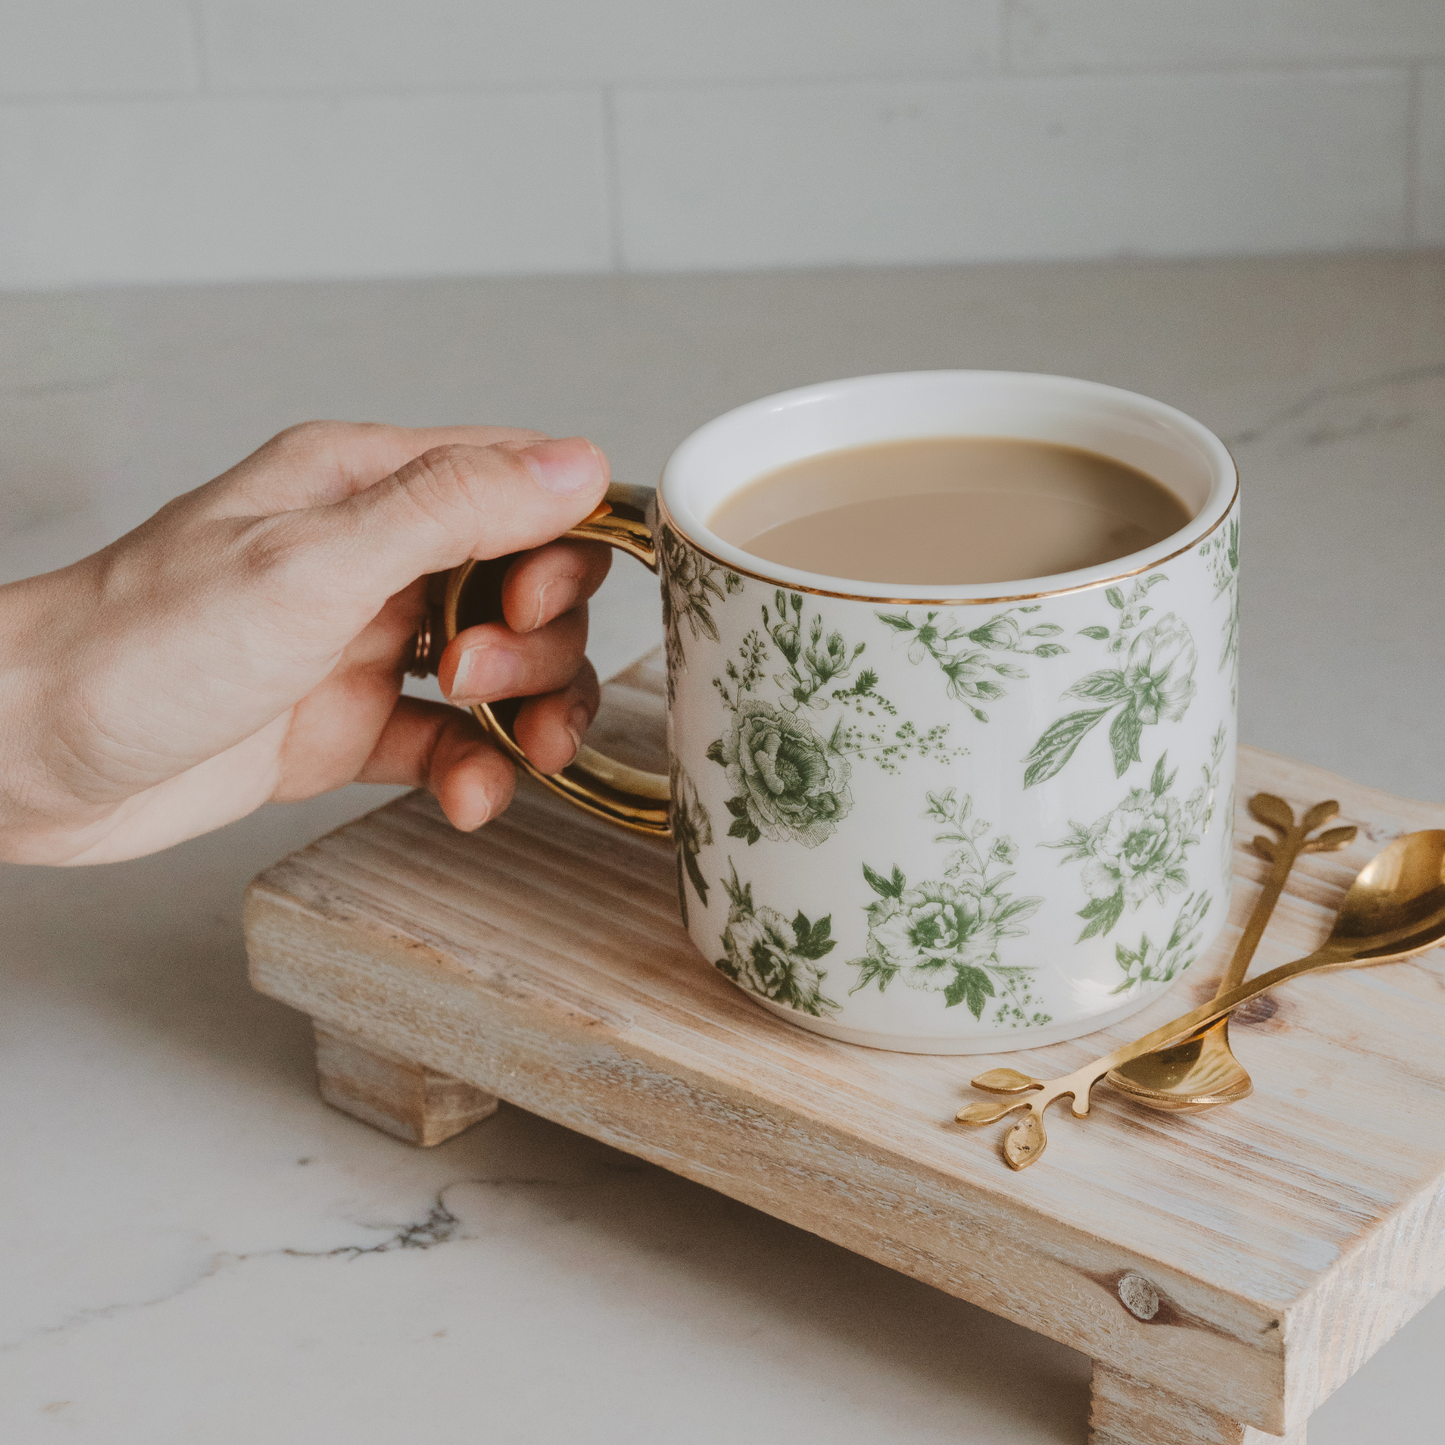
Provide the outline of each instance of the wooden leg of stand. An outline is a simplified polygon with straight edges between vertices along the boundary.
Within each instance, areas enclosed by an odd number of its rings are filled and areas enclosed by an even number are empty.
[[[1285,1436],[1272,1435],[1223,1416],[1161,1388],[1096,1363],[1093,1370],[1089,1445],[1306,1445],[1304,1424]]]
[[[439,1144],[495,1112],[500,1100],[473,1086],[411,1062],[354,1035],[316,1022],[317,1067],[321,1097],[330,1105],[407,1142],[424,1146]]]

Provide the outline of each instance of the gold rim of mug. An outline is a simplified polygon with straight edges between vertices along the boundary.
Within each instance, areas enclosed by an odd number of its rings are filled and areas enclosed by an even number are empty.
[[[729,571],[788,590],[835,599],[896,605],[948,607],[1013,603],[1057,597],[1108,586],[1152,570],[1190,551],[1211,536],[1230,516],[1238,501],[1240,492],[1239,471],[1231,453],[1230,458],[1235,478],[1235,486],[1228,504],[1215,523],[1205,532],[1169,554],[1137,568],[1095,581],[1038,592],[978,598],[927,598],[848,593],[795,582],[787,582],[719,557],[699,543],[675,521],[665,503],[659,486],[657,496],[658,520],[669,526],[692,548]]]

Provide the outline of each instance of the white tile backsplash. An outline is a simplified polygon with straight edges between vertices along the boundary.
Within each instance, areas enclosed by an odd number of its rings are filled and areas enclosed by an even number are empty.
[[[127,95],[194,91],[199,82],[192,11],[186,0],[125,0],[125,4],[94,0],[4,0],[0,8],[0,97],[74,95]]]
[[[271,99],[265,98],[0,106],[0,196],[25,198],[0,227],[0,272],[12,286],[248,278],[591,271],[610,265],[601,96],[592,92],[528,92],[489,95]]]
[[[1420,76],[1417,106],[1417,127],[1416,160],[1418,181],[1416,198],[1417,216],[1417,239],[1422,245],[1445,246],[1445,66],[1423,70]]]
[[[221,90],[406,89],[625,82],[674,84],[690,81],[960,74],[994,67],[1003,0],[776,0],[529,0],[522,2],[460,0],[200,0],[207,70],[213,84]]]
[[[616,104],[623,257],[634,269],[717,268],[1124,254],[1182,255],[1231,250],[1246,229],[1251,250],[1280,251],[1329,244],[1352,247],[1397,246],[1405,237],[1407,85],[1396,73],[1036,79],[623,92]]]
[[[1011,70],[1097,70],[1199,68],[1224,69],[1289,64],[1327,65],[1445,58],[1445,4],[1440,0],[1194,0],[1162,4],[1157,0],[1011,0],[1007,54]]]
[[[8,0],[0,6],[0,289],[189,280],[795,266],[823,263],[1325,250],[1445,242],[1444,0],[842,0],[123,0]]]

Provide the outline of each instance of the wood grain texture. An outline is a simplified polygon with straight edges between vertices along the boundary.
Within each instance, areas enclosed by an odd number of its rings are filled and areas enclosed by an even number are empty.
[[[458,1079],[437,1072],[351,1034],[319,1023],[315,1025],[318,1089],[326,1103],[407,1142],[422,1146],[436,1145],[495,1113],[499,1099]]]
[[[1097,1363],[1092,1378],[1089,1445],[1306,1445],[1305,1426],[1298,1425],[1284,1438],[1221,1416],[1202,1404]]]
[[[1211,997],[1267,866],[1239,849],[1230,923],[1210,953],[1148,1009],[1109,1031],[1025,1053],[963,1059],[894,1054],[822,1039],[765,1014],[694,951],[678,923],[669,847],[590,819],[539,788],[524,788],[506,816],[471,837],[454,833],[424,795],[404,797],[282,861],[252,883],[246,927],[255,986],[330,1026],[688,1176],[1079,1349],[1123,1375],[1170,1390],[1226,1419],[1285,1434],[1445,1284],[1445,975],[1440,952],[1397,965],[1299,980],[1252,1007],[1230,1036],[1257,1089],[1243,1104],[1191,1117],[1154,1115],[1101,1088],[1089,1119],[1052,1116],[1048,1158],[1021,1174],[1002,1163],[997,1129],[965,1130],[951,1123],[975,1073],[1004,1064],[1041,1077],[1063,1073]],[[1270,754],[1240,751],[1238,844],[1258,831],[1241,806],[1258,789],[1279,793],[1298,807],[1333,796],[1362,833],[1349,852],[1302,859],[1256,959],[1256,972],[1308,951],[1322,940],[1351,876],[1386,841],[1412,828],[1445,826],[1445,808],[1391,797]],[[658,731],[656,667],[631,670],[614,696],[614,728]],[[1140,1321],[1119,1298],[1120,1280],[1139,1273],[1161,1299],[1153,1318]]]

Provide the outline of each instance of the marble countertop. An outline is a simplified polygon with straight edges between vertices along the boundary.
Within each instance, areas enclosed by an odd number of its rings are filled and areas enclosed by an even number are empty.
[[[692,1184],[511,1108],[434,1151],[413,1150],[326,1108],[315,1095],[308,1021],[248,990],[239,918],[244,881],[282,854],[391,795],[358,787],[305,804],[279,806],[154,858],[98,869],[0,871],[0,1438],[91,1445],[401,1445],[405,1442],[881,1442],[1084,1442],[1087,1359]],[[1245,483],[1241,737],[1417,798],[1445,799],[1439,720],[1445,705],[1445,257],[1425,255],[676,277],[282,285],[0,297],[0,579],[45,569],[100,544],[291,422],[319,414],[424,423],[486,419],[589,434],[610,452],[618,476],[650,480],[671,444],[702,420],[748,398],[822,377],[918,367],[977,366],[1070,372],[1150,392],[1199,416],[1231,444]],[[1436,1301],[1315,1414],[1310,1445],[1379,1438],[1407,1445],[1437,1440],[1445,1301]],[[651,578],[620,566],[597,611],[594,656],[609,671],[654,646],[659,630]]]

